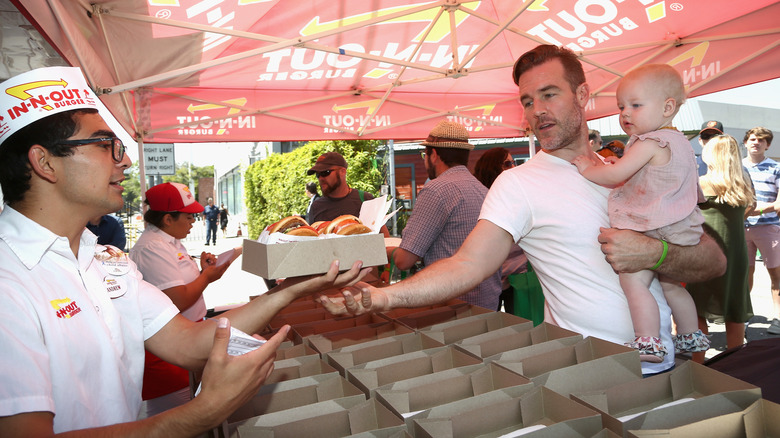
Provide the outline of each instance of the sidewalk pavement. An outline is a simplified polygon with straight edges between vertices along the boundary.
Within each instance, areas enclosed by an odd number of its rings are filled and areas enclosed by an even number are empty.
[[[208,308],[215,308],[219,306],[234,305],[247,302],[252,295],[258,295],[266,292],[267,288],[262,278],[241,270],[242,256],[239,256],[231,265],[220,280],[209,285],[204,293],[204,297]],[[751,294],[754,316],[748,323],[746,330],[746,340],[750,341],[780,336],[768,334],[767,329],[775,315],[771,296],[769,276],[763,262],[757,262],[753,288]],[[243,239],[247,236],[238,237],[233,234],[223,238],[221,230],[218,230],[217,245],[205,246],[205,225],[204,221],[197,221],[190,234],[183,242],[191,255],[200,255],[202,250],[217,255],[231,248],[242,246]],[[704,355],[708,359],[726,350],[725,325],[721,324],[710,323],[709,328],[711,339],[711,349]]]

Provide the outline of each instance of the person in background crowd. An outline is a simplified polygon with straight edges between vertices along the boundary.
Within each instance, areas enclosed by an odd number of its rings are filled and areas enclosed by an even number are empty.
[[[253,397],[272,370],[278,347],[290,331],[286,325],[260,348],[240,356],[227,355],[231,326],[252,334],[262,330],[279,310],[300,297],[318,291],[350,284],[367,273],[358,262],[341,275],[336,260],[323,276],[292,279],[241,307],[224,313],[218,321],[194,323],[179,315],[176,306],[159,289],[146,282],[124,253],[95,243],[97,238],[84,227],[90,219],[121,209],[124,203],[121,184],[131,163],[122,144],[97,111],[96,98],[77,67],[50,67],[30,71],[0,83],[0,114],[29,103],[7,91],[31,83],[38,83],[33,100],[57,94],[80,97],[60,105],[22,113],[0,121],[0,185],[6,204],[0,216],[0,303],[3,312],[0,327],[0,429],[4,438],[44,436],[73,431],[80,436],[196,437],[221,424],[230,414]],[[200,395],[181,407],[138,421],[145,348],[172,363],[203,374]]]
[[[305,184],[305,195],[309,198],[309,202],[306,211],[306,218],[307,222],[312,223],[311,217],[310,213],[313,202],[320,198],[317,187],[317,184],[313,182],[309,182]]]
[[[206,240],[205,245],[208,246],[210,240],[216,246],[217,226],[217,222],[219,218],[219,208],[215,206],[213,202],[213,198],[209,197],[207,201],[208,204],[203,211],[202,215],[206,222],[207,227],[206,234]]]
[[[590,151],[585,113],[590,94],[580,60],[571,50],[553,45],[541,45],[521,56],[515,64],[514,75],[526,120],[539,140],[543,150],[524,164],[499,175],[487,195],[477,225],[454,256],[439,261],[403,281],[379,289],[361,282],[357,287],[342,290],[342,299],[330,299],[322,294],[319,299],[330,312],[337,315],[384,311],[398,307],[416,307],[442,302],[459,295],[495,273],[508,255],[513,243],[519,243],[538,274],[545,296],[545,321],[582,334],[622,344],[635,338],[630,312],[616,272],[635,272],[658,265],[659,273],[688,282],[699,282],[722,274],[725,269],[725,257],[715,241],[704,235],[697,246],[671,246],[662,260],[663,246],[660,241],[630,230],[610,229],[607,211],[608,189],[593,184],[580,175],[571,160]],[[673,352],[670,312],[656,279],[650,287],[661,314],[663,343]],[[669,353],[661,364],[642,362],[643,373],[650,374],[666,371],[674,366],[674,355]]]
[[[219,212],[220,226],[223,233],[223,238],[227,238],[226,232],[229,219],[228,220],[229,216],[228,210],[225,206],[224,204],[221,204]]]
[[[91,219],[86,226],[90,231],[98,237],[97,243],[101,245],[111,245],[122,251],[126,251],[126,235],[124,225],[121,219],[111,214],[106,214]]]
[[[636,230],[661,241],[666,249],[667,242],[685,246],[697,245],[700,239],[704,219],[697,206],[699,195],[694,154],[686,137],[670,124],[687,97],[681,75],[668,64],[649,64],[630,71],[620,82],[616,91],[622,129],[630,136],[625,157],[607,166],[589,152],[576,158],[573,162],[584,177],[593,182],[613,189],[608,200],[610,224],[613,228]],[[638,350],[643,361],[660,362],[667,353],[660,336],[660,323],[656,301],[648,288],[655,277],[655,266],[648,270],[619,274],[620,283],[627,297],[637,339],[627,344]],[[692,298],[679,281],[660,275],[659,279],[667,302],[672,310],[677,332],[675,339],[675,351],[706,351],[709,347],[709,340],[698,327],[695,304]]]
[[[188,255],[187,250],[181,242],[189,233],[195,220],[195,215],[203,212],[204,207],[196,201],[186,185],[170,182],[157,185],[147,190],[145,202],[149,207],[144,215],[146,227],[131,251],[130,256],[145,279],[168,295],[184,317],[194,322],[203,321],[207,310],[203,294],[209,284],[221,278],[230,263],[216,266],[216,258],[212,253],[202,252],[200,256],[200,266]],[[142,396],[145,401],[141,415],[150,416],[187,402],[190,398],[188,370],[169,364],[152,353],[146,352]]]
[[[739,145],[733,137],[726,135],[718,135],[711,138],[703,149],[702,155],[708,167],[707,173],[698,179],[707,201],[699,204],[705,219],[704,227],[710,235],[715,237],[727,256],[727,268],[724,275],[701,283],[692,283],[685,285],[696,303],[699,327],[704,333],[708,333],[708,319],[725,323],[727,348],[732,348],[743,344],[745,336],[745,323],[753,316],[748,277],[748,255],[745,235],[744,220],[747,212],[752,210],[755,204],[755,196],[750,178],[742,166]],[[693,360],[702,363],[705,358],[704,352],[693,353]]]
[[[602,147],[603,141],[599,131],[591,128],[588,132],[588,141],[591,149],[595,152],[599,151]]]
[[[597,151],[598,154],[605,158],[606,158],[605,162],[614,163],[617,159],[622,158],[624,152],[625,146],[623,142],[619,140],[612,140]],[[614,158],[608,158],[610,157],[616,157]]]
[[[760,251],[765,266],[769,274],[775,315],[766,332],[776,335],[780,333],[780,285],[780,226],[778,194],[780,187],[780,164],[770,158],[766,157],[766,152],[769,148],[773,139],[772,131],[763,127],[756,127],[747,131],[743,140],[744,144],[747,149],[747,156],[743,160],[743,164],[749,172],[755,192],[757,202],[755,207],[749,214],[745,222],[746,228],[745,232],[748,250],[749,274],[749,288],[752,289],[757,251]]]
[[[401,243],[398,247],[388,247],[388,256],[400,270],[410,269],[418,260],[422,260],[426,267],[438,260],[453,256],[477,223],[480,209],[488,190],[466,168],[470,151],[475,147],[469,143],[469,133],[462,124],[442,119],[432,130],[426,140],[421,143],[426,149],[421,153],[430,181],[420,190],[412,212],[403,231]],[[493,310],[497,309],[501,290],[500,273],[497,266],[493,273],[478,284],[461,292],[458,297],[466,302]]]
[[[714,120],[703,122],[698,137],[698,141],[703,153],[696,157],[697,168],[698,174],[700,177],[706,174],[708,170],[707,164],[703,161],[704,149],[709,140],[715,136],[724,134],[723,126],[721,122]]]
[[[483,154],[475,164],[474,175],[488,190],[500,173],[515,167],[514,159],[506,148],[498,147],[489,150]],[[501,285],[502,291],[499,297],[499,303],[497,309],[499,312],[503,306],[505,312],[510,313],[514,313],[514,299],[513,290],[509,282],[509,275],[526,272],[527,258],[520,247],[514,244],[507,258],[501,266]]]

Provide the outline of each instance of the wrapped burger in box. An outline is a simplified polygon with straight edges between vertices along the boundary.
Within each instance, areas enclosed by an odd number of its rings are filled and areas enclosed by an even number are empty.
[[[387,261],[384,238],[379,232],[381,228],[396,211],[386,214],[391,203],[385,196],[364,202],[361,207],[360,220],[373,231],[367,234],[345,236],[326,234],[315,237],[303,236],[293,236],[263,231],[257,241],[245,239],[243,245],[242,269],[267,279],[273,279],[326,273],[333,260],[339,260],[341,269],[349,269],[355,261],[362,261],[364,266],[385,265]]]

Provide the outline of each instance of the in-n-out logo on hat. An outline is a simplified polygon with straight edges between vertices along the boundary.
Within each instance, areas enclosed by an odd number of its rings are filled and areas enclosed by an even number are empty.
[[[96,98],[87,83],[80,69],[75,67],[49,67],[33,70],[16,76],[0,84],[0,144],[15,132],[25,126],[42,118],[65,111],[82,108],[89,108],[98,109]]]

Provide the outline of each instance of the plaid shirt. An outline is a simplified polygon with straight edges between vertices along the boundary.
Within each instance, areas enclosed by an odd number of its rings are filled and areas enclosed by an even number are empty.
[[[400,247],[422,258],[425,265],[429,265],[438,260],[452,256],[460,247],[477,222],[487,190],[468,170],[465,166],[456,166],[449,169],[425,185],[418,195],[416,204],[404,230]],[[460,298],[472,304],[495,310],[498,306],[498,297],[501,291],[500,275],[498,271]]]
[[[780,164],[769,158],[767,158],[757,164],[753,164],[748,158],[744,158],[743,164],[748,171],[754,186],[757,202],[762,203],[772,203],[777,199],[778,191],[780,187]],[[776,212],[771,212],[756,216],[748,217],[745,223],[746,227],[761,225],[776,225],[780,224],[780,220]]]

